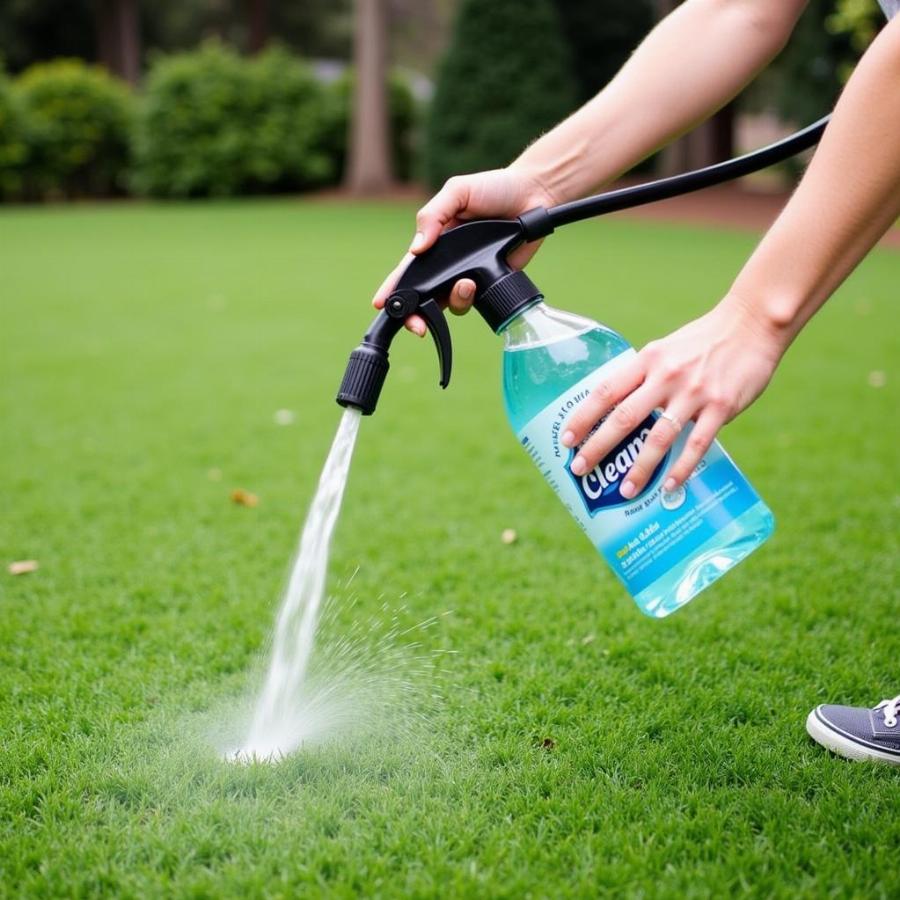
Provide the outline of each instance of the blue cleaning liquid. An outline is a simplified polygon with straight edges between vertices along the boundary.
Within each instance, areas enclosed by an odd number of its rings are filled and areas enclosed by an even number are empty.
[[[653,413],[586,476],[574,476],[569,467],[576,452],[563,447],[559,440],[571,413],[597,383],[635,352],[622,336],[596,322],[551,308],[539,299],[504,325],[503,390],[508,419],[521,444],[645,614],[661,619],[681,607],[763,543],[774,530],[774,516],[716,441],[684,485],[670,494],[661,490],[669,470],[680,454],[693,425],[687,424],[641,494],[628,501],[618,491],[657,416]]]

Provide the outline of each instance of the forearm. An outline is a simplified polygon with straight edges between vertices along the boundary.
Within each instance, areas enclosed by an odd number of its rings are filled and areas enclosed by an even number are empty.
[[[592,100],[526,150],[512,166],[531,173],[559,203],[585,195],[632,166],[727,103],[781,50],[807,0],[688,0],[662,21],[648,36],[614,79]]]
[[[845,89],[819,147],[796,192],[739,275],[726,301],[744,309],[760,324],[774,332],[785,349],[812,315],[819,309],[900,214],[900,18],[896,18],[882,31],[864,56]]]

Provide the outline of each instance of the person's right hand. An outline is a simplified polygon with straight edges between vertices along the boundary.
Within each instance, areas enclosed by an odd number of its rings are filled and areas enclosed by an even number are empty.
[[[550,207],[557,202],[536,177],[511,167],[450,178],[439,192],[420,209],[416,218],[416,232],[408,252],[381,285],[373,300],[376,309],[382,309],[399,278],[414,256],[430,248],[443,231],[470,220],[490,218],[514,218],[529,209],[539,206]],[[454,285],[448,299],[449,309],[460,316],[469,310],[474,298],[477,285],[470,279],[462,279]],[[540,240],[520,246],[510,255],[509,262],[516,268],[524,267],[540,246]],[[425,321],[415,315],[406,320],[405,328],[420,336],[424,336],[426,329]]]

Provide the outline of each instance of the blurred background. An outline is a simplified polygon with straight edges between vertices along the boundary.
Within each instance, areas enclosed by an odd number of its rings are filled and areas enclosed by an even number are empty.
[[[677,5],[679,0],[529,0],[526,17],[518,0],[97,0],[5,0],[0,6],[0,200],[22,202],[120,196],[193,197],[340,190],[357,195],[414,195],[441,184],[450,174],[505,165],[530,141],[600,89],[610,79],[656,20]],[[642,165],[643,172],[667,173],[706,164],[776,137],[825,113],[880,22],[876,0],[812,0],[789,47],[752,88],[698,130]],[[756,178],[753,188],[781,190],[796,172],[788,168]]]

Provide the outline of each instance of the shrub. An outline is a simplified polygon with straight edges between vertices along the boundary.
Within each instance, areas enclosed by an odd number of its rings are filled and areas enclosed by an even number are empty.
[[[17,198],[23,196],[25,168],[29,152],[26,120],[20,98],[5,74],[0,71],[0,199]]]
[[[831,0],[810,0],[794,31],[786,48],[764,72],[751,89],[751,107],[776,110],[780,116],[790,122],[805,124],[829,112],[839,95],[847,76],[859,59],[859,51],[854,47],[858,39],[852,34],[828,26],[836,4]]]
[[[25,188],[28,193],[40,197],[98,195],[107,195],[122,187],[129,156],[129,133],[132,119],[133,99],[127,86],[98,67],[90,66],[79,60],[61,59],[31,66],[16,80],[15,89],[19,96],[25,118],[29,149]]]
[[[654,20],[654,3],[650,0],[554,0],[564,35],[571,50],[573,71],[576,79],[578,92],[577,103],[584,103],[596,94],[619,70],[652,27]]]
[[[414,133],[417,120],[416,101],[406,80],[397,73],[391,73],[388,86],[389,124],[391,140],[392,161],[394,176],[399,180],[409,180],[413,177],[414,155]],[[335,163],[338,178],[344,173],[348,149],[350,112],[355,76],[353,70],[349,70],[326,88],[326,114],[321,140],[323,149]]]
[[[135,134],[135,187],[141,192],[159,196],[180,197],[207,195],[220,196],[267,190],[291,190],[320,184],[334,177],[335,165],[321,147],[321,135],[325,116],[323,90],[304,66],[281,49],[271,49],[248,61],[219,43],[208,43],[196,51],[159,59],[149,73]]]
[[[534,0],[524,5],[516,0],[463,0],[458,12],[450,47],[440,67],[426,135],[426,178],[436,187],[452,174],[492,168],[509,163],[534,138],[553,125],[574,107],[576,93],[568,51],[552,0]]]

